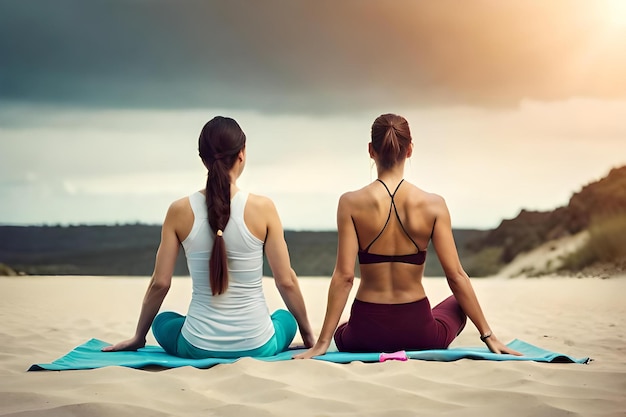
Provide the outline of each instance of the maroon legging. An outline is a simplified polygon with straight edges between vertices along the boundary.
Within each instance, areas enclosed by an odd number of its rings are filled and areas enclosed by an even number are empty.
[[[366,302],[355,299],[352,306],[349,321],[339,326],[335,333],[334,337],[337,347],[341,351],[358,352],[390,352],[405,350],[445,349],[463,329],[467,318],[454,296],[450,296],[431,310],[428,298],[409,303],[397,304],[381,304]]]

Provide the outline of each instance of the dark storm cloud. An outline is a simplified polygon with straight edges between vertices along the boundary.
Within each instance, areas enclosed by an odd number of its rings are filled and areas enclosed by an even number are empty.
[[[441,105],[511,106],[526,98],[552,100],[581,96],[608,98],[626,97],[626,33],[603,31],[602,15],[593,11],[593,2],[568,0],[540,2],[516,1],[417,1],[329,0],[313,1],[69,0],[0,0],[0,95],[1,99],[114,107],[224,107],[286,112],[321,112],[386,106]]]

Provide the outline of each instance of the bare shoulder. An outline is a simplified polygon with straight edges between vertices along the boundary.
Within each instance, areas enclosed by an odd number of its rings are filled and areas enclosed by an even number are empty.
[[[445,207],[446,203],[444,197],[438,194],[434,193],[424,192],[426,202],[430,205],[439,208]]]
[[[427,211],[436,218],[445,218],[449,216],[448,208],[445,199],[441,195],[433,193],[425,193],[425,206]]]
[[[188,197],[183,197],[172,202],[168,209],[168,216],[177,216],[182,215],[190,211],[191,207]]]
[[[193,225],[194,217],[190,202],[188,197],[184,197],[172,202],[169,207],[167,213],[163,226],[163,231],[171,231],[175,233],[179,241],[183,241],[187,237]]]
[[[371,184],[366,186],[359,189],[345,192],[340,196],[339,201],[339,205],[350,206],[358,206],[367,200],[373,198],[371,188]]]
[[[358,191],[351,191],[345,192],[340,196],[339,201],[340,204],[351,204],[357,201],[361,198],[361,190],[356,190]]]
[[[276,217],[278,212],[273,200],[268,197],[260,195],[249,193],[246,208],[246,213],[255,213],[254,217],[258,219],[266,219],[266,220]]]
[[[411,188],[409,198],[411,204],[427,211],[435,215],[437,215],[447,211],[447,206],[445,200],[441,195],[423,190],[415,185],[411,184]]]
[[[278,230],[277,227],[280,226],[280,218],[277,210],[272,200],[268,197],[249,193],[244,212],[244,219],[247,226],[252,233],[259,239],[263,241],[266,241],[270,235],[268,234],[270,230]]]
[[[275,209],[275,205],[272,199],[268,197],[261,195],[249,193],[248,198],[248,203],[252,207],[256,209],[265,210]]]

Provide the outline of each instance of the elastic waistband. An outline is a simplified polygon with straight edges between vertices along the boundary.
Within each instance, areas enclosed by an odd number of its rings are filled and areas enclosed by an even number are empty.
[[[395,304],[385,304],[368,302],[354,299],[352,307],[353,312],[357,310],[359,314],[380,315],[392,315],[413,314],[431,310],[428,297],[412,302]]]

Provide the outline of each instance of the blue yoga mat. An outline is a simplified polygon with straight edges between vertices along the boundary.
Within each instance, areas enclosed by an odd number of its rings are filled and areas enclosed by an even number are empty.
[[[173,368],[185,366],[192,366],[198,368],[209,368],[218,364],[232,363],[239,359],[212,358],[202,359],[188,359],[176,357],[168,354],[159,346],[147,346],[137,351],[123,352],[102,352],[101,348],[110,344],[97,339],[91,339],[60,358],[48,364],[33,364],[28,371],[49,370],[74,370],[99,368],[109,366],[122,366],[134,368],[144,368],[150,366],[157,366],[167,368]],[[459,347],[439,350],[407,351],[406,358],[411,359],[434,361],[453,361],[464,359],[505,361],[509,360],[561,363],[588,363],[590,358],[575,358],[559,353],[546,350],[517,339],[507,345],[525,355],[521,356],[492,354],[486,347]],[[379,362],[381,353],[364,353],[330,352],[313,359],[339,363],[347,363],[355,361],[368,362]],[[264,361],[277,361],[290,360],[292,356],[305,350],[291,350],[269,357],[255,358]]]

